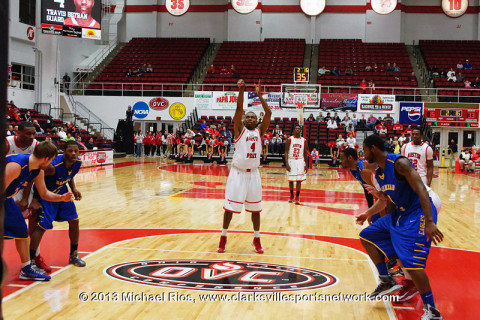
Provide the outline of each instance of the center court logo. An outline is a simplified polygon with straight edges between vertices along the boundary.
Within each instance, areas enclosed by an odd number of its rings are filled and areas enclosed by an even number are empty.
[[[169,260],[152,260],[127,262],[107,267],[104,272],[109,276],[121,280],[146,285],[173,288],[209,291],[261,292],[310,290],[332,286],[338,282],[336,276],[320,271],[299,267],[257,262],[214,260],[173,259]]]
[[[148,104],[142,101],[135,103],[132,109],[133,113],[134,116],[139,119],[143,119],[147,117],[149,113],[149,108]]]

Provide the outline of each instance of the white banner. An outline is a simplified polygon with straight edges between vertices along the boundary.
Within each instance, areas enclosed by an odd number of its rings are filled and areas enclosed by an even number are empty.
[[[228,91],[229,92],[217,91],[213,91],[212,94],[213,102],[212,100],[211,108],[214,109],[228,110],[232,109],[235,110],[237,105],[238,96],[238,92]]]
[[[357,108],[357,112],[385,113],[395,113],[395,104],[396,104],[394,95],[385,95],[363,94],[359,94],[358,97]]]
[[[82,166],[80,167],[87,167],[105,165],[113,164],[113,150],[97,151],[92,151],[80,152],[80,158],[82,161]]]
[[[262,95],[267,104],[271,110],[283,110],[280,106],[281,93],[279,92],[269,92],[271,93],[263,92]],[[256,92],[248,92],[247,95],[247,101],[248,111],[263,111],[263,108],[261,104],[260,100],[257,95]]]
[[[211,109],[212,103],[212,92],[208,91],[195,91],[194,95],[195,101],[195,107],[198,109]]]

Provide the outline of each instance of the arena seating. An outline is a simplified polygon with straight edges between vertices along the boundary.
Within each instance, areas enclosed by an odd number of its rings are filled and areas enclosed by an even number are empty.
[[[322,39],[320,42],[318,64],[319,68],[325,66],[327,70],[331,70],[335,67],[341,71],[342,76],[335,76],[328,73],[318,78],[318,83],[327,86],[344,86],[353,87],[350,93],[363,93],[364,91],[358,87],[363,78],[367,81],[372,80],[376,87],[397,87],[414,88],[418,87],[417,81],[410,81],[409,77],[413,71],[405,45],[402,43],[364,43],[359,39]],[[402,71],[397,73],[381,71],[382,65],[386,66],[389,63],[396,63]],[[400,89],[396,94],[414,94],[412,90],[405,89],[405,90]],[[378,72],[364,70],[367,65],[373,68],[376,63],[378,67]],[[350,88],[337,88],[335,93],[348,93]],[[386,94],[390,92],[385,89],[376,89],[374,93]],[[350,67],[354,73],[351,76],[345,75],[345,70]]]
[[[209,44],[209,38],[133,38],[117,55],[105,68],[89,87],[89,89],[100,89],[101,85],[94,82],[109,83],[132,83],[132,85],[124,85],[123,89],[128,90],[139,90],[140,85],[134,83],[174,83],[183,84],[187,83],[204,52]],[[151,64],[154,71],[153,73],[144,73],[141,77],[133,76],[126,77],[125,73],[130,69],[137,69],[144,64]],[[108,84],[104,89],[109,90],[121,90],[123,85]],[[150,85],[146,85],[143,90],[161,90],[161,86]],[[175,85],[167,87],[166,90],[181,90],[181,86]]]
[[[436,67],[440,73],[443,69],[446,73],[453,67],[456,73],[461,72],[463,77],[469,81],[473,82],[477,76],[480,76],[478,69],[480,65],[480,58],[478,54],[480,50],[480,41],[473,41],[433,40],[420,40],[419,44],[427,65],[429,69]],[[438,94],[441,101],[458,101],[457,93],[460,95],[460,100],[464,102],[473,101],[480,102],[480,90],[475,88],[470,89],[466,89],[464,83],[460,83],[448,82],[446,78],[433,77],[434,86],[439,89]],[[474,68],[468,70],[460,69],[456,69],[457,63],[464,63],[467,58]],[[457,89],[464,89],[460,91]]]
[[[223,43],[213,63],[216,68],[229,67],[233,64],[240,78],[244,79],[247,84],[257,82],[260,78],[263,84],[268,85],[279,85],[282,83],[293,83],[293,68],[303,66],[305,47],[305,39],[266,39],[262,42],[227,41]],[[238,90],[236,83],[238,79],[231,75],[223,75],[218,74],[208,74],[204,81],[204,90],[209,91],[218,90]],[[223,88],[220,86],[207,85],[210,84],[232,84]],[[247,87],[247,91],[254,88]]]

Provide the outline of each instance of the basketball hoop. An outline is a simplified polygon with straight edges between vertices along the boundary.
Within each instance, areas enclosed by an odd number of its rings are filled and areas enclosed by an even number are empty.
[[[307,103],[307,95],[303,94],[295,94],[294,97],[294,103],[296,106],[299,118],[299,123],[303,128],[304,122],[304,118],[303,113],[304,107]]]

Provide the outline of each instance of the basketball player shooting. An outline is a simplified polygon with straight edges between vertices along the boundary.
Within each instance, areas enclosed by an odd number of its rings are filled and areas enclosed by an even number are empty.
[[[308,172],[308,166],[306,162],[309,158],[309,153],[305,144],[305,139],[301,135],[302,130],[300,125],[296,125],[294,131],[294,135],[287,140],[285,147],[285,159],[290,191],[289,203],[295,202],[296,206],[301,204],[299,199],[301,188],[301,183],[306,180],[306,175]],[[293,190],[294,182],[296,182],[296,193],[295,198]]]
[[[224,217],[221,237],[217,250],[218,253],[224,253],[227,240],[227,231],[231,221],[233,213],[240,214],[244,204],[246,211],[251,212],[251,216],[254,232],[253,246],[255,247],[255,251],[260,254],[264,252],[260,240],[260,213],[262,210],[262,192],[260,174],[258,168],[260,164],[261,143],[263,135],[267,132],[270,122],[272,113],[262,96],[261,91],[261,81],[255,86],[255,90],[263,108],[265,114],[261,125],[257,128],[258,120],[256,114],[250,111],[246,112],[244,121],[242,121],[245,86],[245,82],[240,79],[237,83],[239,90],[239,94],[234,119],[234,126],[235,148],[232,164],[227,181],[224,204]]]

